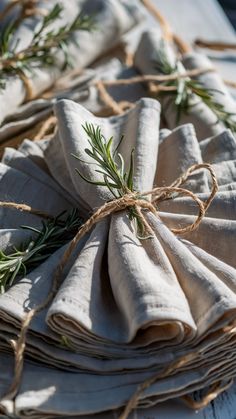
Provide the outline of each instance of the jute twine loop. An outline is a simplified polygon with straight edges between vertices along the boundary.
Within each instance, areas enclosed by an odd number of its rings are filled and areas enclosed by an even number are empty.
[[[226,85],[235,89],[236,87],[236,82],[235,81],[223,79],[223,81]]]
[[[204,203],[204,207],[206,212],[214,198],[214,197],[218,190],[218,185],[216,175],[211,165],[207,163],[199,163],[201,164],[196,164],[187,169],[186,172],[173,182],[170,186],[171,187],[178,187],[184,183],[193,173],[199,170],[204,169],[208,170],[210,174],[212,182],[212,188],[209,196],[205,202]]]
[[[43,7],[38,7],[39,0],[21,0],[20,3],[22,7],[21,19],[23,19],[31,16],[40,15],[44,16],[48,14],[48,10],[41,8]]]
[[[176,234],[184,234],[193,231],[198,227],[218,190],[218,185],[215,173],[210,164],[203,163],[193,165],[169,187],[158,187],[144,193],[132,192],[128,193],[120,198],[106,203],[102,206],[84,223],[67,248],[61,260],[61,263],[56,275],[59,279],[78,242],[88,233],[95,224],[112,214],[126,209],[133,206],[137,209],[148,210],[158,217],[158,213],[156,208],[154,205],[170,198],[173,193],[180,195],[185,195],[189,197],[197,204],[199,211],[197,218],[192,224],[178,229],[174,228],[170,230]],[[205,202],[201,200],[192,192],[186,189],[178,187],[182,184],[195,172],[200,169],[205,169],[209,171],[212,179],[212,189],[208,198]],[[139,211],[139,215],[144,225],[147,226],[145,217],[142,212]],[[151,196],[151,202],[150,202],[143,198]],[[150,227],[148,224],[147,231],[150,234]]]
[[[14,377],[11,386],[4,399],[14,399],[18,391],[23,370],[25,348],[27,331],[34,316],[39,312],[48,306],[53,299],[57,292],[62,280],[62,273],[78,243],[92,228],[97,223],[114,213],[133,207],[135,208],[148,233],[154,234],[143,213],[142,210],[151,212],[156,216],[158,216],[157,210],[154,206],[155,202],[160,202],[169,198],[172,193],[184,194],[192,198],[197,204],[199,208],[199,213],[194,223],[190,226],[179,229],[171,230],[176,233],[180,234],[197,228],[218,189],[216,177],[213,168],[208,164],[196,164],[188,169],[187,172],[180,177],[169,187],[159,187],[147,192],[142,193],[129,191],[122,197],[106,203],[99,208],[81,227],[65,251],[60,264],[57,268],[53,280],[52,287],[46,299],[38,306],[29,311],[24,318],[17,342],[15,346],[15,356]],[[194,172],[200,169],[208,169],[211,175],[213,184],[211,194],[206,202],[201,201],[198,197],[188,190],[179,187]],[[2,206],[7,206],[31,212],[31,207],[20,204],[8,203],[1,203]],[[172,368],[179,366],[186,361],[186,357],[183,359],[179,359]],[[151,202],[144,199],[151,195]],[[143,384],[144,388],[148,384]]]
[[[118,419],[127,419],[129,415],[137,406],[140,398],[144,391],[161,379],[173,374],[178,370],[201,356],[200,352],[193,352],[178,359],[169,365],[161,372],[156,373],[150,378],[146,380],[139,386],[134,394],[130,399]],[[222,381],[219,381],[213,384],[209,389],[206,395],[202,397],[199,401],[195,401],[190,395],[181,396],[181,398],[186,405],[192,409],[196,410],[204,408],[212,401],[216,398],[223,392],[229,388],[233,383],[233,378],[226,383],[222,383]]]

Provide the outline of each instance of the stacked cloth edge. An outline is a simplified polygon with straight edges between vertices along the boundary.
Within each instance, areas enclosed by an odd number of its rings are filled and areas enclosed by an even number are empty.
[[[55,107],[59,131],[52,140],[41,143],[24,141],[18,151],[7,148],[1,166],[0,199],[4,201],[7,193],[10,200],[23,203],[56,215],[62,210],[77,206],[85,216],[112,198],[106,187],[89,185],[76,174],[75,168],[93,181],[101,179],[85,152],[88,137],[82,127],[87,122],[99,126],[106,138],[114,137],[114,148],[118,144],[121,134],[126,135],[119,148],[127,166],[129,153],[135,148],[135,168],[134,177],[135,189],[141,192],[171,182],[192,164],[200,163],[206,158],[218,172],[225,174],[219,179],[220,189],[199,228],[181,238],[172,233],[170,227],[192,224],[197,207],[188,197],[181,197],[160,203],[160,219],[147,212],[146,217],[156,235],[150,240],[139,240],[126,211],[118,212],[98,223],[78,244],[64,272],[64,281],[50,306],[35,317],[28,333],[23,378],[14,404],[15,412],[21,417],[88,415],[124,406],[141,383],[179,358],[192,353],[197,355],[170,375],[157,380],[140,396],[139,405],[144,407],[206,387],[216,382],[229,380],[235,376],[234,326],[236,303],[236,277],[234,251],[235,237],[235,190],[228,187],[235,182],[235,172],[227,169],[229,161],[222,150],[222,143],[226,138],[231,147],[231,157],[236,151],[235,141],[229,130],[199,143],[192,124],[183,125],[171,131],[159,130],[160,104],[152,99],[141,99],[132,110],[120,116],[97,118],[80,105],[68,100],[60,100]],[[47,297],[55,271],[65,250],[65,245],[44,262],[12,286],[0,299],[1,325],[1,395],[6,392],[12,377],[13,358],[9,344],[18,333],[26,311],[36,306]],[[26,232],[18,227],[23,224],[39,227],[41,221],[39,217],[16,210],[1,207],[1,248],[6,249],[24,241]],[[206,172],[198,172],[186,186],[204,200],[209,194],[211,183]],[[12,413],[13,403],[4,398],[0,404],[5,412]],[[69,347],[62,346],[62,336],[67,336]],[[71,154],[79,155],[82,160],[76,160]]]
[[[206,391],[219,382],[223,389],[236,375],[235,339],[236,335],[236,263],[235,259],[236,229],[236,141],[234,135],[201,100],[197,100],[187,113],[182,113],[177,123],[176,106],[168,95],[155,99],[143,97],[150,94],[148,85],[113,86],[107,90],[117,101],[132,100],[134,106],[122,115],[103,118],[95,116],[104,106],[95,86],[89,81],[104,78],[129,78],[139,73],[158,76],[163,50],[174,67],[176,56],[171,45],[163,40],[159,30],[150,30],[143,33],[134,56],[134,67],[126,69],[117,59],[105,60],[71,80],[67,92],[48,99],[37,99],[22,106],[26,94],[24,82],[19,77],[10,77],[0,95],[0,122],[6,121],[0,129],[0,141],[45,118],[54,106],[57,130],[53,138],[36,141],[24,140],[18,149],[6,148],[0,166],[0,201],[22,203],[57,217],[60,213],[77,208],[84,223],[99,207],[115,198],[109,189],[99,184],[104,180],[98,167],[85,151],[88,146],[88,136],[83,127],[88,123],[100,128],[105,139],[113,138],[112,149],[123,155],[125,171],[129,168],[131,154],[134,149],[134,190],[142,193],[156,187],[169,186],[192,165],[210,163],[216,174],[219,188],[198,229],[182,235],[174,234],[172,228],[183,228],[194,223],[199,208],[189,196],[176,196],[158,203],[158,217],[145,210],[144,215],[153,232],[150,239],[141,239],[127,210],[117,212],[97,223],[77,244],[62,273],[60,286],[50,304],[34,316],[27,333],[24,367],[16,397],[8,393],[14,376],[14,346],[26,314],[48,298],[58,266],[70,244],[63,245],[44,261],[17,280],[0,297],[0,413],[23,418],[90,417],[110,418],[113,410],[120,412],[142,383],[156,375],[155,380],[139,395],[138,407],[146,408],[161,402],[190,394],[198,390]],[[79,46],[70,45],[77,69],[84,69],[116,45],[127,31],[140,21],[141,14],[134,0],[65,1],[61,24],[73,20],[76,9],[95,14],[98,31],[78,33]],[[0,205],[0,249],[7,254],[34,238],[33,232],[20,227],[28,225],[36,229],[42,228],[42,217]],[[216,101],[224,106],[235,122],[235,103],[217,73],[209,72],[195,78],[211,91]],[[40,68],[33,73],[31,81],[35,97],[51,86],[63,73],[63,66],[56,68]],[[205,202],[211,193],[212,179],[207,171],[199,170],[183,186]],[[194,52],[182,55],[179,71],[211,66],[210,60]],[[39,17],[32,17],[19,26],[17,36],[23,45],[28,42]],[[186,361],[175,368],[170,368],[179,358]],[[94,183],[90,184],[80,177],[77,171]],[[57,100],[60,95],[73,100]],[[42,7],[48,7],[48,2],[42,1]]]

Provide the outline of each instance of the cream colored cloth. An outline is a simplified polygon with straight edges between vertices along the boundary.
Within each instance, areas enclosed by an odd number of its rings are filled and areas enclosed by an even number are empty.
[[[31,418],[87,415],[110,410],[124,405],[140,383],[156,372],[160,372],[174,360],[191,352],[197,353],[195,358],[171,376],[158,380],[140,396],[139,406],[144,407],[200,389],[222,379],[227,380],[236,374],[236,363],[234,347],[235,330],[226,335],[222,330],[235,320],[236,311],[235,228],[235,204],[234,191],[229,191],[227,185],[234,183],[234,172],[227,171],[222,186],[198,230],[183,237],[175,236],[168,227],[191,223],[197,210],[188,198],[181,197],[160,203],[160,219],[150,214],[145,215],[155,234],[152,239],[140,241],[126,211],[113,215],[99,223],[78,244],[63,274],[63,282],[50,306],[35,317],[28,333],[23,379],[14,406],[11,400],[3,399],[0,404],[5,413]],[[134,182],[136,190],[143,192],[157,186],[168,185],[192,164],[201,163],[207,153],[209,160],[223,168],[230,162],[221,144],[226,135],[232,139],[230,131],[199,143],[192,124],[183,125],[171,132],[167,130],[159,131],[160,103],[151,99],[141,99],[133,109],[123,115],[107,118],[95,117],[83,107],[69,100],[60,100],[54,109],[58,120],[58,132],[54,139],[41,143],[25,141],[18,151],[6,150],[1,166],[0,199],[23,202],[56,215],[61,210],[78,206],[83,217],[87,218],[90,213],[112,197],[107,188],[87,184],[76,172],[76,167],[92,180],[102,180],[94,165],[87,164],[89,158],[83,150],[88,146],[87,136],[82,127],[87,121],[101,127],[105,138],[114,137],[114,148],[124,133],[124,139],[118,148],[128,166],[131,149],[135,148],[135,163]],[[65,245],[44,262],[13,285],[0,299],[0,333],[1,379],[0,395],[6,392],[12,377],[12,357],[9,342],[15,339],[26,311],[38,305],[48,294],[55,270],[65,250]],[[20,224],[40,225],[40,218],[5,208],[0,233],[2,246],[6,249],[26,239],[25,232],[20,229]],[[206,198],[212,185],[206,173],[200,172],[185,184],[201,197]],[[83,161],[76,160],[71,153],[77,154]],[[235,143],[230,141],[231,151],[235,150]]]
[[[122,35],[134,26],[141,18],[141,14],[137,6],[134,1],[118,0],[98,0],[94,1],[84,0],[73,0],[67,1],[66,0],[59,2],[63,5],[62,17],[50,26],[50,29],[56,29],[73,21],[79,12],[95,16],[96,29],[91,32],[81,31],[76,32],[74,36],[78,45],[72,42],[69,46],[69,51],[75,68],[82,70],[103,54],[119,43]],[[13,77],[6,81],[6,88],[0,92],[0,123],[9,115],[13,114],[19,105],[25,100],[26,92],[23,81],[18,77]],[[56,67],[48,68],[36,68],[30,79],[33,89],[33,95],[37,96],[52,86],[57,79],[63,74],[63,55],[57,51],[57,56],[58,62]],[[18,49],[23,48],[30,44],[35,30],[39,22],[39,15],[24,20],[20,25],[15,34],[12,42],[19,40]],[[56,0],[46,2],[42,0],[36,7],[51,10],[57,2]]]
[[[179,118],[174,100],[173,95],[162,97],[159,93],[158,98],[162,104],[164,120],[169,128],[173,129],[178,125],[189,123],[193,124],[199,141],[222,132],[227,126],[220,122],[215,114],[199,97],[195,97],[192,104],[186,113],[183,109]],[[162,38],[158,29],[152,29],[143,33],[134,58],[134,65],[142,74],[164,74],[159,70],[167,58],[169,64],[174,68],[176,61],[176,55],[170,44]],[[226,111],[235,114],[236,108],[235,101],[231,96],[220,77],[217,73],[212,72],[195,77],[205,88],[209,89],[215,101],[223,106]],[[183,55],[178,71],[182,72],[186,70],[198,68],[212,68],[212,64],[208,58],[200,54],[194,53]],[[236,117],[232,116],[233,120]]]
[[[4,145],[14,140],[19,134],[24,138],[34,139],[40,130],[35,129],[35,125],[47,119],[53,111],[53,107],[57,100],[64,98],[70,99],[81,104],[92,112],[98,114],[111,113],[111,109],[107,108],[107,106],[102,100],[95,84],[96,81],[102,79],[129,78],[138,74],[134,68],[128,68],[119,61],[116,57],[112,59],[108,59],[93,66],[93,68],[84,70],[82,74],[75,77],[72,73],[67,76],[56,85],[52,93],[52,97],[41,99],[35,99],[20,106],[14,114],[9,116],[0,128],[0,143]],[[128,86],[113,86],[108,89],[113,98],[119,103],[128,99],[133,103],[145,95],[145,88],[141,84]]]

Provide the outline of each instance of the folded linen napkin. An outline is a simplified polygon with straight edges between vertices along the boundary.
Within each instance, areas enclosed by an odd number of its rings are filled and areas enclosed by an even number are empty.
[[[66,1],[61,1],[63,8],[61,18],[52,24],[50,29],[58,28],[72,21],[79,12],[95,16],[96,30],[91,32],[77,31],[74,36],[77,43],[77,47],[74,43],[69,45],[69,53],[73,60],[74,66],[78,69],[84,69],[97,58],[117,44],[120,40],[121,36],[135,25],[140,20],[141,16],[139,9],[134,1],[118,0],[100,0],[93,2],[86,0],[79,1],[71,0],[70,2]],[[5,89],[0,92],[0,123],[9,115],[13,114],[19,105],[25,100],[26,92],[23,81],[18,77],[11,77],[6,82]],[[48,68],[37,68],[30,78],[33,89],[33,95],[37,96],[53,85],[56,80],[62,75],[63,69],[63,57],[57,52],[58,63],[56,67]],[[30,44],[34,32],[40,19],[39,16],[32,17],[24,19],[14,35],[13,44],[19,39],[18,48],[24,47]],[[41,1],[36,7],[50,10],[58,2],[54,1],[49,2]]]
[[[180,115],[178,114],[176,104],[175,106],[173,95],[166,95],[162,97],[159,93],[158,99],[160,99],[163,109],[163,116],[168,128],[172,129],[181,124],[189,123],[193,124],[199,141],[222,132],[229,125],[218,120],[218,116],[200,98],[195,95],[195,99],[187,112],[183,109]],[[134,65],[142,74],[168,74],[165,69],[166,61],[170,67],[175,68],[176,62],[176,55],[171,45],[161,37],[159,30],[153,29],[144,32],[142,36],[134,57]],[[202,87],[208,89],[214,101],[218,104],[222,105],[226,111],[232,114],[230,118],[235,122],[235,102],[228,91],[217,72],[210,72],[194,77],[194,80],[200,82]],[[198,68],[211,68],[212,64],[208,58],[200,54],[194,53],[184,54],[179,64],[178,71],[183,73],[185,70],[190,70]]]
[[[57,416],[94,414],[124,405],[140,383],[162,370],[177,358],[194,352],[197,356],[170,376],[159,379],[142,394],[139,404],[143,407],[202,388],[222,379],[229,379],[235,375],[234,328],[227,334],[224,329],[235,321],[236,298],[235,294],[236,272],[234,268],[235,226],[235,201],[233,192],[227,189],[218,193],[199,229],[182,238],[175,235],[167,228],[192,222],[197,209],[184,197],[162,202],[159,209],[160,219],[150,214],[146,216],[155,234],[153,239],[140,241],[125,211],[115,214],[99,223],[79,242],[63,275],[63,282],[50,306],[35,317],[30,327],[25,353],[34,364],[26,362],[21,386],[15,402],[15,412],[22,417]],[[82,127],[87,122],[100,126],[106,139],[114,136],[114,147],[118,144],[122,133],[126,136],[118,148],[128,165],[130,151],[135,147],[135,163],[134,180],[136,189],[142,192],[152,188],[154,181],[157,186],[168,185],[190,165],[203,162],[204,149],[216,164],[224,165],[228,158],[221,146],[221,136],[232,135],[227,132],[205,141],[202,148],[191,125],[182,126],[171,132],[161,132],[162,141],[159,146],[159,103],[151,99],[142,99],[133,109],[123,115],[107,118],[95,117],[80,105],[68,100],[59,101],[55,108],[58,124],[58,132],[54,139],[41,143],[25,141],[17,152],[7,148],[3,160],[0,184],[1,200],[5,200],[11,189],[11,200],[23,202],[55,214],[61,210],[78,206],[83,217],[87,218],[90,212],[112,198],[108,188],[88,184],[75,173],[76,168],[92,180],[101,179],[84,151],[87,146],[87,137]],[[5,393],[12,376],[12,359],[9,343],[15,339],[26,311],[38,305],[48,294],[55,270],[65,250],[66,245],[11,287],[0,299],[1,325],[0,351],[4,366],[1,394]],[[4,209],[6,216],[0,235],[5,248],[19,242],[21,224],[41,225],[38,217]],[[207,175],[200,173],[185,185],[196,192],[199,181],[200,197],[208,197],[211,184]],[[12,413],[13,403],[6,398],[0,403],[5,412]],[[24,178],[24,196],[18,188]],[[234,178],[232,173],[226,181],[231,184]],[[83,161],[76,160],[71,153],[79,155]],[[176,159],[168,163],[175,152]],[[66,338],[67,345],[63,344],[62,337]],[[40,187],[42,192],[34,194]],[[14,189],[11,180],[14,175]]]
[[[19,144],[25,138],[35,139],[42,132],[41,129],[43,122],[47,123],[48,118],[52,115],[53,107],[57,100],[63,98],[71,99],[79,103],[92,112],[99,115],[107,116],[111,114],[111,109],[105,104],[101,98],[97,88],[95,85],[96,81],[101,79],[128,78],[137,75],[137,71],[133,68],[128,68],[115,58],[94,66],[90,69],[86,69],[83,74],[78,76],[68,75],[64,80],[52,94],[51,97],[32,100],[20,106],[14,115],[8,117],[0,129],[0,152],[4,150],[4,146],[9,145],[14,146]],[[114,86],[109,88],[109,92],[117,103],[127,101],[127,97],[133,103],[145,95],[145,88],[140,84],[137,86],[133,85],[129,86]]]

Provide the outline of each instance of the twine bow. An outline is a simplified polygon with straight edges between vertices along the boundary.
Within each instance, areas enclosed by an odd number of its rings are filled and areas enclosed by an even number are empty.
[[[79,241],[90,231],[93,226],[103,219],[112,214],[134,206],[145,228],[147,234],[155,235],[148,223],[142,210],[148,210],[158,217],[159,217],[156,205],[157,204],[168,199],[173,198],[173,194],[189,196],[197,205],[199,210],[196,220],[191,224],[185,227],[171,229],[172,232],[179,235],[191,232],[197,228],[201,222],[214,197],[218,190],[218,185],[215,173],[211,165],[206,163],[192,165],[182,176],[181,176],[173,182],[170,186],[162,187],[157,187],[149,191],[141,193],[135,192],[129,192],[121,197],[106,203],[97,210],[82,226],[68,247],[63,256],[58,273],[58,278],[61,277],[61,274],[73,251]],[[200,169],[205,169],[209,171],[212,181],[212,189],[207,200],[204,202],[195,194],[187,189],[179,187],[194,173]],[[149,196],[151,196],[151,201],[144,199]]]

